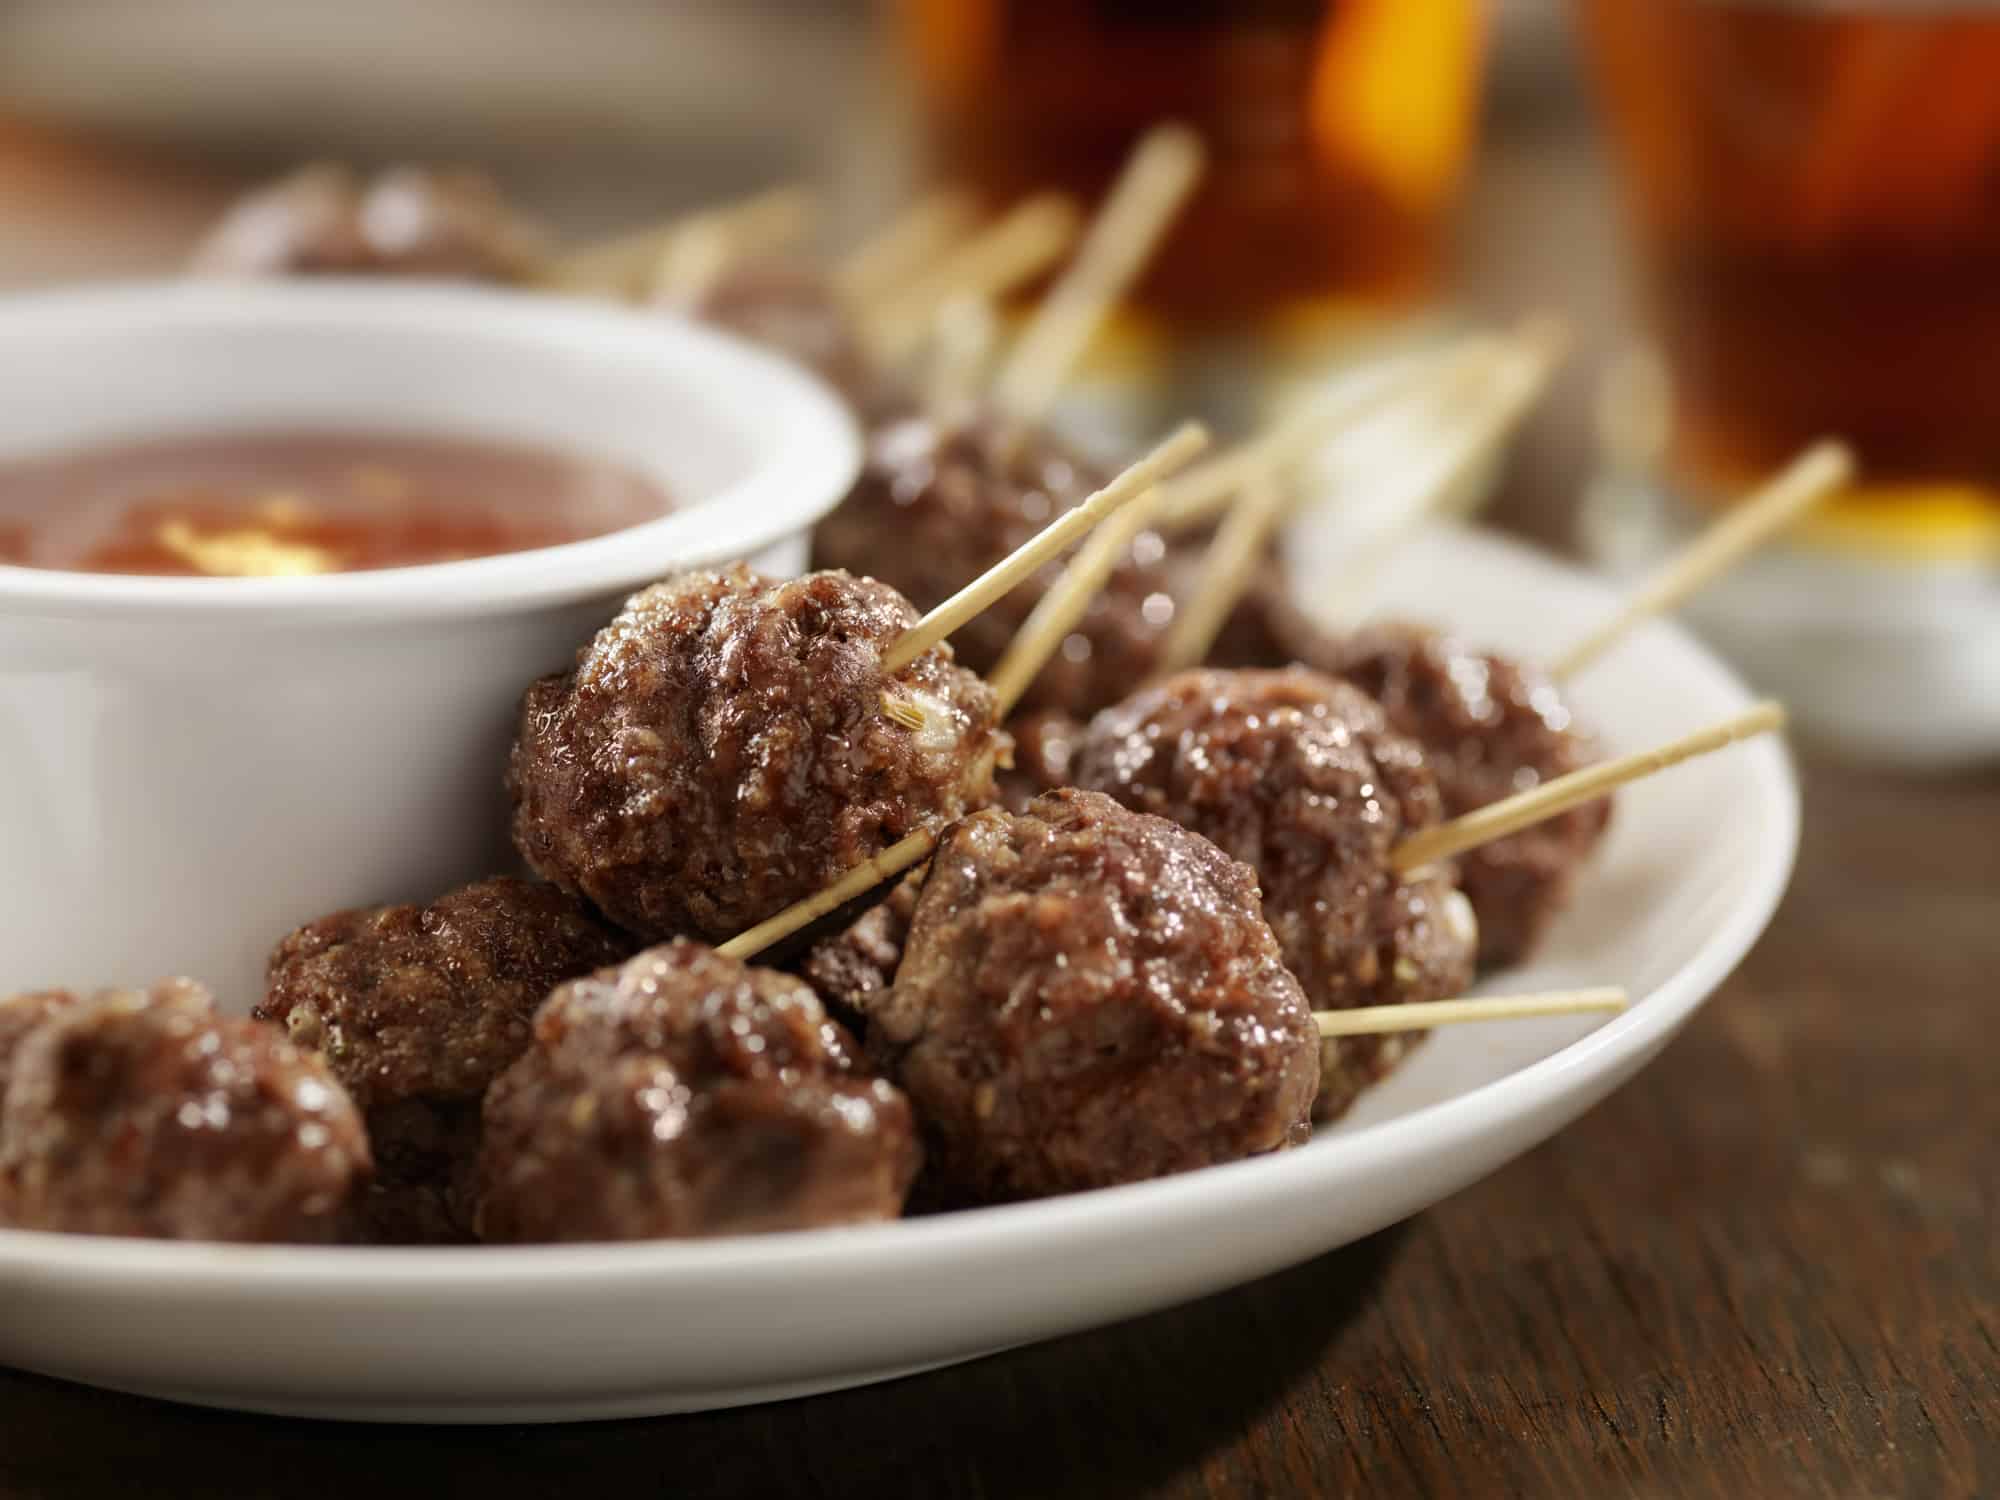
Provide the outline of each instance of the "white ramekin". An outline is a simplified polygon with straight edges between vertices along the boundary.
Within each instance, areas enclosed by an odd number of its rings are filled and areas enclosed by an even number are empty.
[[[293,926],[342,905],[421,898],[510,865],[502,773],[519,695],[534,676],[561,667],[631,589],[680,566],[749,556],[779,570],[802,566],[806,529],[841,497],[859,465],[858,437],[841,403],[792,365],[700,328],[569,301],[450,286],[299,282],[120,286],[0,299],[0,457],[172,433],[315,427],[494,437],[602,455],[658,478],[686,507],[652,523],[584,542],[466,562],[305,579],[221,580],[105,576],[0,566],[0,994],[35,986],[92,986],[184,972],[217,986],[232,1009],[253,1003],[269,946]]]

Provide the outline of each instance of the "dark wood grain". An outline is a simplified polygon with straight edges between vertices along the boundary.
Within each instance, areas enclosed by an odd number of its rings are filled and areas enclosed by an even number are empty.
[[[814,1497],[1485,1495],[2000,1496],[2000,778],[1909,779],[1843,767],[1808,750],[1806,839],[1795,884],[1764,941],[1680,1040],[1623,1091],[1543,1148],[1397,1230],[1246,1288],[1141,1321],[887,1386],[742,1412],[562,1429],[429,1430],[331,1427],[193,1411],[0,1372],[0,1500],[141,1494],[352,1496],[384,1493],[794,1495]],[[1509,308],[1552,293],[1546,237],[1603,232],[1600,202],[1529,156],[1501,160],[1473,202],[1488,249],[1470,279],[1484,303]],[[1574,388],[1535,432],[1501,511],[1518,528],[1558,536],[1582,468],[1580,407]],[[1593,345],[1609,341],[1616,298],[1602,248],[1567,258],[1562,286]]]

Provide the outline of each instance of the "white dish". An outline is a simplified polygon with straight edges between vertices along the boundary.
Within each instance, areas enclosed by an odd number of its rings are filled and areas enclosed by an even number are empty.
[[[1555,1020],[1446,1029],[1336,1130],[1291,1153],[1112,1191],[872,1227],[705,1242],[566,1248],[404,1250],[232,1248],[0,1232],[0,1361],[81,1381],[202,1404],[331,1418],[471,1422],[606,1418],[743,1404],[859,1384],[1113,1321],[1241,1283],[1371,1233],[1455,1192],[1562,1128],[1649,1061],[1738,962],[1765,924],[1788,879],[1799,825],[1796,787],[1783,746],[1765,740],[1687,765],[1625,792],[1596,866],[1538,962],[1491,986],[1511,990],[1600,982],[1625,984],[1636,1004],[1610,1021]],[[1420,539],[1383,582],[1387,608],[1449,623],[1504,648],[1538,654],[1570,641],[1610,605],[1608,592],[1569,568],[1493,538],[1455,531]],[[1745,707],[1750,697],[1729,671],[1675,627],[1650,625],[1576,685],[1575,698],[1617,751],[1644,746]]]
[[[254,995],[273,936],[339,906],[426,897],[502,867],[508,857],[497,776],[522,690],[537,674],[562,667],[624,594],[677,566],[751,556],[783,572],[803,566],[805,530],[843,495],[859,465],[858,437],[843,405],[797,368],[746,345],[683,323],[575,302],[438,284],[296,281],[253,284],[186,281],[0,299],[0,456],[161,434],[303,427],[497,437],[612,459],[658,479],[683,506],[658,521],[571,545],[439,565],[303,579],[189,579],[95,575],[0,566],[0,990],[138,982],[158,973],[198,974],[226,995]]]

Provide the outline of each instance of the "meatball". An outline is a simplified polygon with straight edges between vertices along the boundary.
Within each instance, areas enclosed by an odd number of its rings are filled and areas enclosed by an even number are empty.
[[[1083,722],[1060,710],[1037,710],[1015,717],[1007,726],[1014,740],[1013,763],[999,774],[1000,802],[1012,812],[1021,812],[1039,795],[1071,784],[1070,763],[1086,726]]]
[[[638,593],[581,653],[572,672],[544,678],[528,689],[509,774],[516,845],[535,871],[593,902],[615,921],[646,939],[686,935],[722,941],[833,883],[838,877],[919,828],[939,826],[995,800],[994,767],[1009,747],[987,685],[954,662],[950,646],[935,647],[892,675],[882,671],[879,654],[918,618],[908,602],[886,585],[833,572],[774,582],[740,567],[684,574]],[[896,709],[921,711],[915,728]]]
[[[81,997],[69,991],[41,991],[22,993],[0,999],[0,1109],[4,1109],[12,1074],[12,1060],[31,1032],[45,1021],[80,1002]]]
[[[859,341],[852,316],[823,272],[799,262],[764,258],[729,267],[690,309],[689,314],[789,357],[813,371],[847,399],[867,421],[907,409],[907,398],[879,375]]]
[[[338,912],[301,928],[280,942],[269,963],[267,994],[253,1014],[282,1026],[297,1045],[320,1053],[365,1116],[377,1169],[356,1226],[366,1238],[398,1242],[450,1241],[470,1237],[471,1175],[478,1152],[480,1102],[489,1084],[527,1049],[532,1015],[556,985],[624,960],[634,945],[553,886],[502,876],[456,890],[425,906],[399,905]]]
[[[898,1216],[921,1159],[908,1102],[896,1088],[862,1068],[852,1041],[801,980],[728,959],[697,943],[677,939],[609,971],[558,988],[535,1018],[532,1048],[494,1084],[487,1098],[480,1168],[480,1230],[492,1241],[621,1240],[752,1233],[887,1219]]]
[[[925,417],[891,423],[872,435],[862,476],[843,503],[814,532],[814,564],[875,576],[905,592],[920,609],[934,607],[1102,486],[1106,476],[1042,436],[1030,437],[1012,456],[1001,449],[997,427],[979,422],[943,429]],[[1142,531],[1081,620],[1025,695],[1022,708],[1057,708],[1082,717],[1115,700],[1151,673],[1174,610],[1166,541],[1156,533]],[[985,673],[995,666],[1041,596],[1060,575],[1065,560],[1056,560],[960,631],[954,640],[966,665]]]
[[[13,1227],[110,1235],[249,1242],[325,1242],[340,1232],[349,1200],[370,1172],[369,1148],[360,1114],[322,1064],[261,1022],[219,1017],[205,988],[184,980],[167,980],[146,991],[109,991],[63,1007],[31,1031],[14,1056],[11,1083],[0,1116],[0,1213]]]
[[[946,1194],[967,1202],[1025,1199],[1146,1179],[1284,1148],[1306,1139],[1316,1081],[1317,1033],[1305,999],[1260,912],[1254,872],[1174,823],[1132,813],[1106,797],[1064,789],[1036,800],[1022,816],[993,809],[964,820],[940,849],[921,893],[896,983],[871,1008],[870,1045],[916,1106],[935,1175]]]
[[[1439,820],[1439,792],[1418,745],[1390,731],[1381,708],[1350,684],[1302,669],[1186,672],[1142,692],[1094,718],[1071,762],[1076,783],[1197,831],[1258,872],[1265,912],[1287,962],[1316,1010],[1427,1000],[1458,994],[1471,979],[1476,936],[1448,870],[1403,880],[1389,870],[1388,853],[1403,836]],[[1317,1118],[1327,1120],[1346,1110],[1360,1088],[1386,1074],[1422,1034],[1403,1033],[1327,1043]]]
[[[1477,652],[1449,633],[1403,624],[1366,628],[1334,643],[1328,665],[1380,701],[1395,729],[1422,744],[1438,782],[1446,816],[1462,815],[1589,764],[1599,758],[1591,739],[1578,730],[1554,683],[1537,669],[1505,657]],[[1482,965],[1508,967],[1527,958],[1570,897],[1576,872],[1603,836],[1612,804],[1604,798],[1459,856],[1460,883],[1478,918]]]
[[[799,972],[843,1024],[863,1029],[876,997],[892,985],[927,870],[921,867],[900,880],[886,896],[843,929],[811,945],[798,963]]]
[[[196,250],[192,267],[202,273],[257,275],[329,273],[424,275],[510,282],[526,278],[543,263],[547,242],[541,230],[517,214],[484,175],[464,170],[393,168],[365,182],[343,165],[321,164],[304,168],[239,200]]]

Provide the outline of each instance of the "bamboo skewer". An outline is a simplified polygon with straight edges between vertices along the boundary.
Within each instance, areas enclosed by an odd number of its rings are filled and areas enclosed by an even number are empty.
[[[1237,601],[1242,597],[1264,556],[1265,545],[1291,505],[1291,497],[1276,476],[1268,473],[1251,481],[1238,504],[1230,510],[1206,554],[1192,593],[1181,607],[1163,643],[1155,676],[1166,676],[1196,666],[1207,657]]]
[[[1198,135],[1183,125],[1165,125],[1150,131],[1138,144],[1085,237],[1074,262],[1051,291],[1000,372],[993,389],[997,406],[1018,429],[1043,418],[1076,362],[1116,302],[1126,293],[1193,189],[1202,171],[1205,152]]]
[[[884,650],[881,660],[883,671],[893,673],[948,636],[1065,550],[1117,508],[1130,503],[1184,464],[1207,444],[1207,433],[1198,423],[1186,423],[1151,451],[1074,509],[1065,513],[1022,546],[932,610]]]
[[[1256,475],[1279,473],[1309,456],[1333,435],[1422,390],[1458,359],[1495,346],[1491,337],[1468,339],[1448,351],[1397,356],[1370,376],[1357,376],[1330,395],[1271,425],[1267,430],[1183,474],[1168,485],[1158,522],[1163,530],[1176,532],[1200,525],[1226,509],[1234,496]]]
[[[683,236],[671,240],[656,259],[646,292],[655,300],[682,307],[696,305],[734,263],[787,251],[808,233],[818,208],[814,197],[803,188],[780,189],[728,209],[700,217]]]
[[[803,236],[817,213],[817,198],[810,188],[795,184],[771,189],[735,202],[701,210],[565,252],[544,267],[539,280],[561,290],[602,293],[620,297],[640,295],[673,242],[693,232],[715,228],[747,249],[770,250]]]
[[[923,343],[941,309],[958,297],[996,300],[1049,268],[1069,252],[1080,229],[1080,214],[1072,201],[1062,194],[1041,194],[1023,201],[994,224],[959,245],[903,290],[883,295],[861,319],[864,340],[878,359],[890,364],[908,357]]]
[[[972,406],[985,378],[998,337],[997,319],[990,302],[981,297],[957,297],[938,310],[926,370],[920,385],[925,410],[938,427],[948,427]]]
[[[1613,616],[1556,659],[1550,671],[1558,679],[1570,677],[1591,664],[1635,626],[1674,607],[1794,522],[1854,476],[1856,466],[1850,449],[1839,443],[1825,440],[1809,448],[1738,507],[1702,532],[1687,548],[1641,585]]]
[[[1736,742],[1783,727],[1786,715],[1782,704],[1767,700],[1744,713],[1658,747],[1580,769],[1529,790],[1409,836],[1390,852],[1390,868],[1401,875],[1507,836],[1593,800],[1618,787]]]
[[[1098,527],[1078,551],[1060,578],[1044,593],[987,679],[999,699],[997,717],[1005,721],[1051,656],[1080,621],[1135,538],[1151,522],[1164,488],[1154,486]]]
[[[836,295],[852,304],[866,304],[885,298],[944,255],[973,231],[980,217],[976,198],[964,190],[944,189],[924,196],[879,232],[843,256],[834,266],[830,277]]]
[[[1625,991],[1616,986],[1509,996],[1468,998],[1372,1006],[1314,1013],[1314,1020],[1321,1038],[1373,1035],[1423,1029],[1441,1025],[1625,1010],[1629,1001]]]
[[[747,959],[912,868],[935,850],[938,835],[930,829],[920,829],[856,866],[834,884],[719,945],[715,951],[731,958]]]

